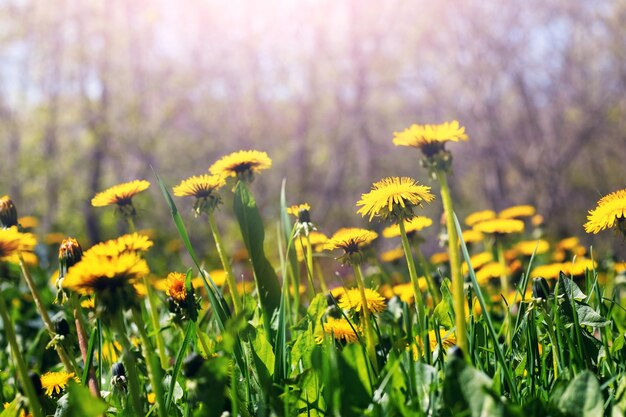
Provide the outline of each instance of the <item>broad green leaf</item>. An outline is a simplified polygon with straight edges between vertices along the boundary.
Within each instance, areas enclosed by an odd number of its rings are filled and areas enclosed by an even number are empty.
[[[265,233],[262,220],[255,200],[245,183],[240,181],[236,184],[233,208],[239,224],[243,239],[251,261],[265,322],[268,332],[270,322],[275,310],[279,308],[281,295],[279,281],[274,269],[265,256],[264,245]]]
[[[574,300],[581,301],[587,297],[580,289],[577,284],[570,279],[564,274],[561,271],[558,280],[558,291],[559,295],[567,294],[567,298],[573,298]]]
[[[580,302],[576,302],[575,304],[579,322],[580,325],[585,325],[595,327],[603,327],[609,325],[611,321],[609,321],[604,318],[588,305]]]
[[[371,394],[366,387],[370,386],[369,379],[367,372],[367,363],[364,352],[359,344],[354,343],[346,346],[341,353],[337,355],[338,369],[332,370],[336,372],[340,382],[341,410],[341,416],[362,416],[364,409],[370,404]]]
[[[626,413],[626,377],[622,376],[621,380],[615,392],[615,399],[614,408],[621,410],[622,414]]]
[[[248,325],[244,333],[250,342],[256,365],[262,383],[268,381],[274,373],[275,361],[275,356],[271,345],[263,328],[256,328],[250,325]]]
[[[584,371],[573,379],[568,386],[559,401],[558,405],[559,409],[568,415],[574,417],[602,417],[604,413],[603,406],[603,398],[598,381],[594,375],[589,371]]]
[[[446,277],[441,285],[441,289],[442,299],[437,305],[434,310],[432,319],[436,321],[439,325],[444,327],[448,330],[452,328],[454,324],[453,320],[454,314],[451,294],[449,290],[450,281]]]

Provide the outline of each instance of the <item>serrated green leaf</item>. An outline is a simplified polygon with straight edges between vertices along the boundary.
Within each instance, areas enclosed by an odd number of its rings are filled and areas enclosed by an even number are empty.
[[[442,298],[435,308],[433,312],[433,318],[439,325],[444,327],[448,330],[452,328],[454,324],[453,320],[454,314],[451,294],[449,290],[450,281],[446,277],[443,281],[441,285],[441,290]]]
[[[572,298],[577,301],[581,301],[587,297],[580,289],[576,283],[570,279],[561,271],[558,280],[558,295],[564,295],[566,294],[568,298]]]
[[[580,302],[576,302],[575,306],[578,316],[579,324],[588,326],[597,327],[603,327],[609,325],[611,321],[609,321],[604,318],[588,305]]]

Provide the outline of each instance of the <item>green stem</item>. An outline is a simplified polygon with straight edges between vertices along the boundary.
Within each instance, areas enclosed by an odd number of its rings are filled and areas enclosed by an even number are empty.
[[[441,190],[441,194],[446,221],[446,226],[449,238],[448,242],[450,258],[450,268],[452,280],[453,304],[454,304],[457,345],[463,352],[467,352],[468,345],[465,316],[465,311],[464,304],[465,300],[464,295],[464,280],[461,272],[461,268],[458,236],[454,223],[453,206],[446,171],[442,169],[437,169],[436,174],[439,181]]]
[[[9,314],[3,297],[0,294],[0,315],[2,319],[4,328],[11,350],[12,355],[15,361],[19,378],[29,401],[30,410],[34,417],[43,417],[43,412],[31,380],[24,360],[20,352],[20,348],[18,344],[12,321]]]
[[[46,328],[51,339],[53,339],[56,335],[53,324],[46,309],[45,309],[37,288],[26,266],[21,253],[19,256],[19,262],[22,274],[32,295],[37,310]],[[55,343],[54,345],[58,355],[65,368],[68,373],[76,373],[76,370],[63,346],[59,343]]]
[[[305,241],[306,243],[306,270],[307,276],[309,283],[309,297],[311,302],[315,296],[316,292],[313,279],[313,264],[312,247],[310,242],[310,238],[307,234]],[[300,243],[302,247],[302,239],[300,236]],[[295,290],[299,293],[299,288]]]
[[[142,339],[142,351],[145,358],[152,387],[152,388],[156,395],[156,400],[158,405],[157,409],[160,417],[166,417],[167,415],[165,401],[165,394],[162,382],[162,370],[157,359],[154,355],[150,339],[146,332],[142,315],[140,311],[134,308],[132,312],[134,320],[139,330],[141,341]]]
[[[504,255],[503,245],[501,237],[496,236],[496,242],[498,262],[502,268],[503,272],[500,277],[501,287],[502,292],[505,297],[507,297],[509,292],[508,283],[508,278],[506,272],[506,263]]]
[[[89,362],[87,357],[88,353],[88,342],[86,332],[87,326],[85,321],[77,294],[70,294],[70,304],[74,319],[79,347],[83,361],[85,367],[89,367],[88,376],[88,383],[90,390],[95,397],[101,398],[100,392],[94,369],[90,360]]]
[[[155,336],[161,367],[164,369],[168,369],[168,361],[165,344],[161,331],[158,311],[156,307],[156,303],[154,291],[150,282],[148,276],[143,276],[143,283],[146,288],[147,297],[149,305],[151,322]]]
[[[132,407],[136,416],[144,416],[143,406],[140,395],[140,386],[135,361],[131,356],[132,354],[132,346],[128,338],[126,328],[124,322],[123,311],[120,310],[113,319],[113,323],[123,349],[122,356],[122,361],[125,368],[131,402]]]
[[[353,267],[357,284],[361,297],[363,318],[365,335],[366,335],[366,347],[369,358],[375,371],[378,372],[378,363],[375,348],[375,340],[370,320],[370,313],[368,307],[363,276],[359,265],[354,263]]]
[[[414,247],[417,257],[422,268],[424,272],[430,292],[433,298],[433,304],[436,306],[441,300],[440,292],[437,288],[436,284],[435,279],[432,275],[428,262],[422,252],[418,244],[416,244],[412,247]]]
[[[407,262],[411,282],[413,286],[414,298],[417,307],[419,312],[425,311],[423,299],[421,292],[419,288],[419,283],[416,269],[412,253],[406,232],[406,230],[403,219],[398,222],[402,243],[402,244]],[[418,322],[420,321],[418,317]],[[420,333],[420,337],[422,336]]]
[[[233,303],[235,314],[242,310],[242,302],[237,289],[235,280],[230,263],[228,261],[225,250],[223,246],[221,236],[215,220],[213,212],[209,212],[208,215],[208,220],[216,246],[217,252],[223,267],[226,274],[226,278]]]

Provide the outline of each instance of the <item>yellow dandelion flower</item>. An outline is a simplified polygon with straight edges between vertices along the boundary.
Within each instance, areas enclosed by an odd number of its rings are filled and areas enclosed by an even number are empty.
[[[548,251],[550,247],[549,243],[545,240],[539,239],[541,240],[525,241],[521,241],[516,244],[514,248],[519,253],[526,256],[531,256],[534,251],[536,255],[544,254]]]
[[[156,394],[153,392],[149,392],[146,397],[149,404],[155,404],[156,400]]]
[[[19,253],[23,256],[28,256],[27,254],[32,252],[36,243],[36,239],[34,235],[30,233],[20,233],[16,226],[5,229],[0,229],[0,261],[15,263],[19,263]]]
[[[186,196],[190,196],[198,198],[207,198],[213,196],[215,192],[226,184],[224,177],[220,175],[213,175],[203,174],[205,175],[193,176],[184,180],[178,185],[173,188],[174,195],[182,197]]]
[[[396,248],[381,253],[380,258],[382,262],[393,262],[404,258],[405,256],[404,250],[400,247],[396,247]]]
[[[250,294],[254,291],[255,287],[255,286],[254,282],[250,281],[238,281],[237,284],[237,289],[239,294]]]
[[[214,163],[208,170],[215,175],[221,175],[225,177],[236,177],[247,182],[251,182],[255,174],[272,166],[272,161],[266,152],[251,150],[245,150],[232,153],[223,157]]]
[[[309,211],[311,210],[311,206],[307,203],[301,203],[303,204],[293,205],[287,208],[287,213],[296,217],[297,218],[299,218],[300,212],[303,211]]]
[[[491,296],[491,300],[493,304],[501,303],[502,301],[506,301],[506,304],[510,306],[513,305],[517,304],[517,302],[521,301],[521,297],[519,293],[514,290],[509,292],[509,293],[505,295],[500,293],[494,294]],[[504,296],[504,300],[503,299]]]
[[[480,242],[484,239],[484,235],[482,232],[475,230],[467,230],[462,232],[462,236],[465,243],[469,244],[470,243],[475,243]]]
[[[334,297],[332,298],[338,299],[346,293],[346,291],[345,287],[341,286],[343,287],[337,287],[330,290],[330,294]]]
[[[467,141],[468,137],[465,132],[465,128],[461,126],[457,120],[440,124],[430,124],[420,125],[414,124],[400,132],[394,132],[393,143],[397,146],[406,146],[420,148],[426,156],[432,156],[442,149],[443,145],[447,142],[452,142]]]
[[[361,250],[373,242],[378,237],[377,233],[366,229],[354,228],[341,228],[325,243],[324,248],[327,250],[343,249],[344,254],[341,258],[343,262],[353,261],[356,262],[360,262],[361,258]]]
[[[176,272],[171,272],[166,279],[167,283],[166,294],[170,297],[177,301],[182,302],[186,300],[187,296],[187,292],[185,284],[186,275],[182,273]]]
[[[39,221],[36,217],[32,216],[26,216],[18,218],[18,222],[22,228],[27,229],[31,229],[35,228],[39,225]]]
[[[574,275],[572,276],[582,275],[588,270],[590,271],[597,268],[597,262],[587,258],[579,257],[572,262],[568,262],[564,263],[566,271],[563,271],[568,275]]]
[[[123,253],[115,257],[104,257],[86,256],[69,270],[63,282],[63,287],[84,295],[90,295],[96,293],[109,292],[113,293],[125,286],[131,285],[140,278],[148,274],[149,272],[148,266],[145,260],[139,258],[137,254],[132,252],[128,253]]]
[[[209,275],[215,284],[215,285],[219,287],[223,286],[226,282],[226,271],[222,269],[217,269],[209,271]],[[199,277],[191,280],[194,288],[203,286],[203,282],[202,277]]]
[[[122,352],[122,347],[120,343],[116,341],[112,342],[102,343],[102,357],[107,360],[111,363],[117,362],[120,357],[118,353]]]
[[[503,210],[498,213],[498,217],[502,219],[510,219],[527,217],[531,217],[536,214],[536,209],[530,205],[518,205],[507,208]]]
[[[556,248],[562,250],[568,251],[572,251],[578,246],[580,242],[578,237],[570,237],[562,239],[556,244]]]
[[[626,189],[622,189],[609,194],[603,197],[599,200],[595,209],[589,211],[587,218],[588,220],[584,227],[586,232],[596,234],[603,230],[615,227],[626,236]]]
[[[78,378],[73,373],[61,372],[47,372],[41,376],[41,381],[42,389],[44,389],[47,396],[51,397],[54,395],[58,395],[65,389],[71,379],[72,380],[79,382]]]
[[[407,235],[418,232],[432,225],[433,221],[429,218],[424,216],[416,216],[412,218],[404,220],[404,224]],[[390,226],[383,229],[382,233],[383,237],[387,238],[391,238],[400,237],[400,228],[398,224],[394,224]]]
[[[441,340],[441,344],[444,350],[447,350],[451,347],[456,345],[456,338],[454,332],[449,331],[444,329],[439,329],[439,335]],[[438,343],[435,330],[429,330],[428,334],[429,338],[430,350],[433,351],[438,347]],[[415,336],[417,340],[420,340],[419,336]]]
[[[493,262],[494,258],[492,252],[481,252],[481,253],[474,255],[470,257],[470,262],[475,272],[488,263]],[[467,263],[463,262],[462,267],[462,274],[468,274],[469,270]]]
[[[325,248],[325,246],[329,239],[325,234],[315,231],[311,231],[308,236],[312,248],[314,252],[318,253],[322,252]],[[296,251],[298,258],[300,261],[304,260],[305,249],[306,243],[306,237],[297,237],[294,241]]]
[[[552,263],[550,264],[542,265],[534,267],[530,274],[531,278],[535,278],[542,277],[546,279],[558,279],[560,272],[565,270],[566,268],[565,264],[561,263]]]
[[[397,220],[409,218],[413,217],[413,208],[421,205],[422,201],[429,202],[433,201],[435,197],[430,192],[430,187],[421,185],[414,179],[407,177],[388,177],[374,183],[370,192],[362,195],[356,206],[362,206],[357,212],[364,217],[368,215],[370,221],[375,217],[380,217],[385,220],[391,217]]]
[[[347,290],[345,294],[341,296],[339,303],[339,307],[346,310],[352,309],[358,312],[362,310],[363,305],[360,290],[357,288],[353,289]],[[367,288],[365,290],[365,295],[368,311],[378,313],[382,311],[386,308],[384,297],[374,290]]]
[[[391,289],[392,296],[399,296],[400,300],[408,304],[412,304],[414,300],[414,295],[413,286],[411,282],[394,285]],[[428,287],[424,277],[418,277],[418,286],[421,291],[426,291]]]
[[[615,272],[618,274],[621,274],[626,272],[626,262],[619,262],[614,265]]]
[[[337,319],[329,316],[324,324],[323,322],[323,333],[333,336],[337,340],[343,340],[349,343],[353,343],[358,340],[356,331],[360,333],[360,329],[355,324],[351,325],[345,318]],[[323,334],[316,338],[318,344],[322,343],[324,338]]]
[[[95,299],[92,297],[81,301],[81,304],[80,304],[83,309],[94,309],[95,307]]]
[[[135,180],[130,182],[119,184],[97,194],[91,201],[92,206],[97,207],[101,207],[116,204],[121,207],[124,206],[128,206],[132,205],[132,197],[149,188],[150,184],[147,180]]]
[[[432,264],[443,264],[449,262],[450,258],[448,252],[438,252],[431,255],[430,260]]]
[[[541,226],[544,222],[544,218],[542,215],[538,214],[535,215],[531,217],[531,224],[536,227],[537,227]]]
[[[485,285],[492,279],[501,277],[503,275],[507,275],[509,269],[497,262],[491,262],[486,264],[482,267],[475,273],[477,282],[481,285]]]
[[[519,233],[523,232],[524,228],[524,222],[520,220],[514,219],[492,219],[494,220],[489,220],[478,223],[473,226],[474,230],[484,233],[491,234],[502,234]]]
[[[183,181],[173,189],[174,195],[182,197],[189,196],[196,198],[193,209],[197,217],[203,212],[211,213],[221,202],[221,199],[217,191],[226,184],[225,177],[221,175],[206,175],[193,176]]]
[[[481,211],[473,212],[465,218],[466,225],[471,227],[476,224],[483,221],[490,220],[496,218],[496,213],[492,210],[483,210]]]
[[[124,253],[134,253],[139,254],[146,251],[151,248],[154,244],[147,236],[136,233],[131,234],[126,234],[114,239],[97,244],[93,246],[82,255],[85,257],[115,257]]]

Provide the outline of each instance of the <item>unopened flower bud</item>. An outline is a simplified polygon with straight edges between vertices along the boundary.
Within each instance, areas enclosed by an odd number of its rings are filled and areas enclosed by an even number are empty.
[[[66,336],[70,333],[70,328],[68,323],[64,316],[58,316],[53,319],[54,329],[55,329],[55,333],[60,336]]]
[[[532,288],[532,293],[534,298],[547,300],[549,295],[549,286],[546,280],[540,277],[541,278],[534,278]]]
[[[125,377],[125,368],[123,364],[124,363],[119,362],[112,364],[112,375],[115,377]]]
[[[14,204],[8,195],[4,195],[6,196],[0,197],[0,228],[6,229],[18,225],[18,220],[17,211]]]
[[[59,255],[60,275],[64,276],[70,268],[81,260],[83,252],[81,246],[75,238],[69,237],[62,241],[59,247]]]

